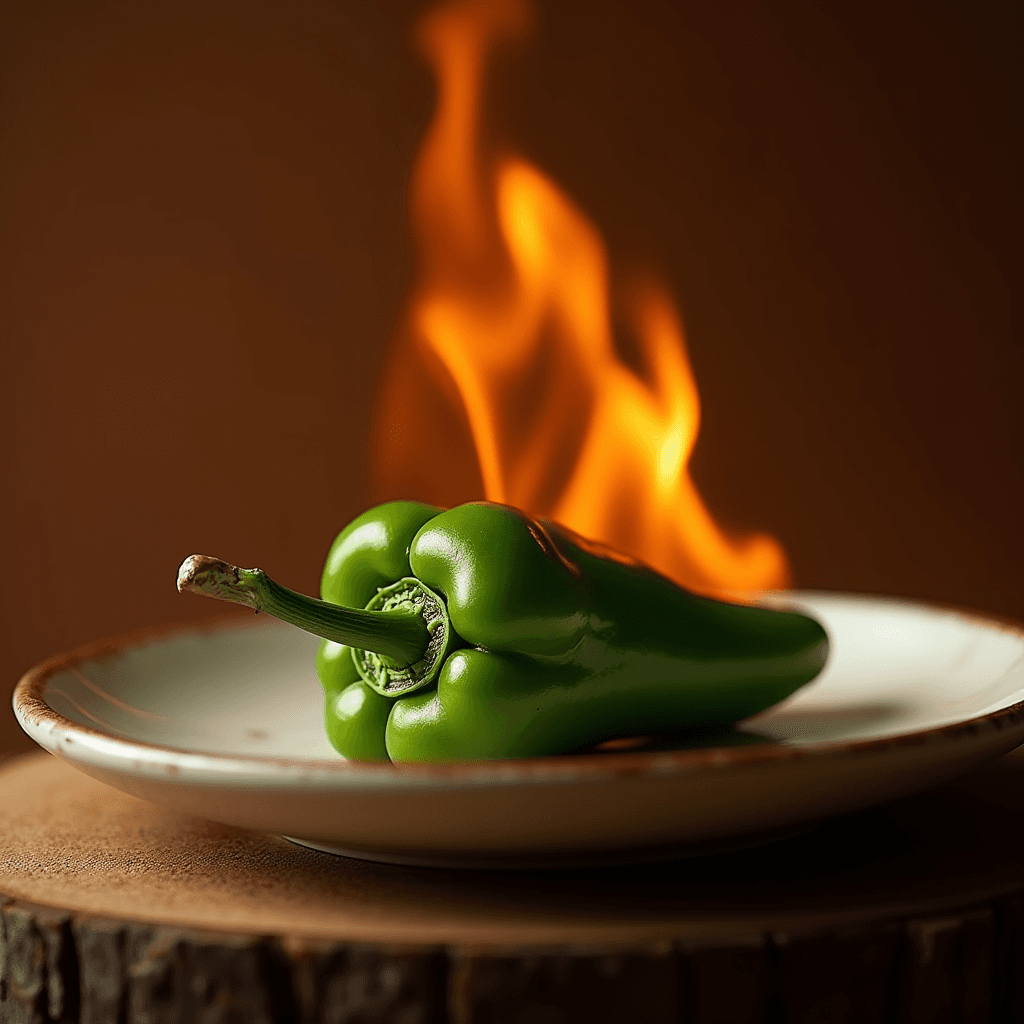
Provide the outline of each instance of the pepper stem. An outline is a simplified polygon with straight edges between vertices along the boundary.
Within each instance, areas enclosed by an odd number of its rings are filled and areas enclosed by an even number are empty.
[[[177,585],[179,592],[190,592],[243,605],[269,614],[325,639],[341,643],[360,650],[375,652],[398,666],[410,665],[422,659],[432,638],[422,615],[410,607],[371,611],[344,607],[308,597],[277,584],[260,569],[243,569],[210,556],[193,555],[185,559],[178,572]]]

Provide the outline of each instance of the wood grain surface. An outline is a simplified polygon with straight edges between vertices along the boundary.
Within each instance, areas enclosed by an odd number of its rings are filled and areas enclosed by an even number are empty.
[[[162,1021],[526,1022],[711,1021],[1014,1021],[1024,1009],[1024,906],[1024,754],[1014,753],[957,782],[883,807],[827,822],[772,845],[657,865],[534,872],[466,872],[386,866],[331,857],[267,836],[183,817],[115,792],[45,754],[13,759],[0,772],[0,920],[0,1021]]]

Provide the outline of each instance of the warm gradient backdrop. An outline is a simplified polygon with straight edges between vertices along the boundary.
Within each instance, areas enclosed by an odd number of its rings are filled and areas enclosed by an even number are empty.
[[[370,500],[367,450],[376,382],[411,272],[405,192],[411,161],[431,107],[431,80],[407,43],[417,3],[186,1],[172,6],[86,0],[69,4],[1,3],[0,247],[3,582],[0,592],[0,690],[43,656],[104,635],[219,611],[173,590],[177,562],[195,549],[266,568],[284,583],[313,591],[332,533]],[[1020,4],[743,2],[542,2],[539,40],[500,80],[501,122],[522,150],[556,178],[606,233],[614,257],[658,264],[681,301],[704,410],[694,469],[710,507],[729,524],[771,530],[789,549],[798,585],[932,598],[1024,618],[1021,323],[1022,17]],[[0,751],[25,743],[7,710],[0,711]]]

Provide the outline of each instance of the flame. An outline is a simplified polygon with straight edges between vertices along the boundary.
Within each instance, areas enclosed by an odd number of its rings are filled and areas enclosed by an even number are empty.
[[[699,426],[700,406],[679,317],[667,291],[650,277],[611,283],[604,244],[595,228],[558,186],[524,158],[488,142],[480,112],[487,61],[499,44],[526,36],[533,11],[525,0],[459,0],[436,8],[419,23],[418,41],[438,74],[438,103],[414,170],[410,199],[421,264],[404,325],[393,347],[377,428],[374,465],[382,495],[415,497],[446,506],[484,496],[547,517],[643,561],[684,585],[706,593],[745,592],[788,585],[785,554],[774,538],[730,536],[713,521],[686,469]],[[639,350],[638,370],[617,353],[612,327],[612,294]]]

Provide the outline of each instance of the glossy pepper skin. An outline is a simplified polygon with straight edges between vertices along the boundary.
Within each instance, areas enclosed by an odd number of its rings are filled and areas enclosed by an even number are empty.
[[[325,641],[318,656],[318,672],[326,694],[325,714],[328,737],[341,755],[361,761],[447,762],[549,755],[579,750],[610,739],[735,723],[786,698],[818,674],[827,656],[828,638],[819,623],[801,614],[726,603],[694,595],[646,567],[593,544],[551,522],[535,520],[508,506],[480,501],[446,510],[411,502],[392,502],[367,511],[341,532],[331,549],[323,575],[322,598],[331,603],[363,608],[380,589],[412,576],[444,600],[455,637],[434,684],[393,697],[381,695],[362,680],[350,647]]]

